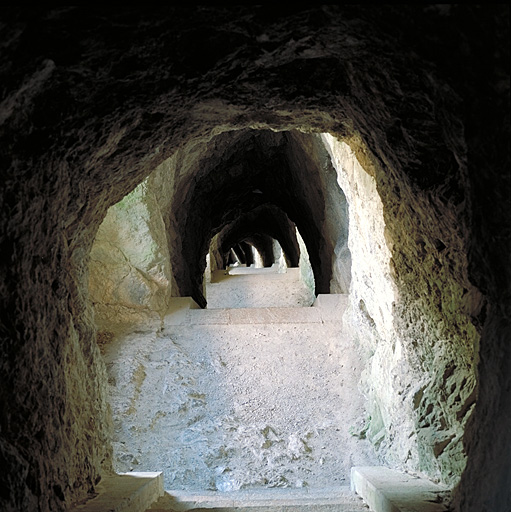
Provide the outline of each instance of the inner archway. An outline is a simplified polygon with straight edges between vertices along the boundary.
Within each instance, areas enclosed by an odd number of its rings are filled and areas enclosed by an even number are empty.
[[[360,410],[363,400],[357,399],[357,417],[344,414],[349,424],[339,425],[340,429],[361,440],[368,440],[376,450],[385,450],[386,432],[394,425],[400,426],[405,458],[412,456],[420,439],[411,411],[395,412],[394,395],[387,392],[397,385],[387,379],[399,367],[402,389],[412,394],[415,406],[432,413],[419,372],[410,364],[417,351],[409,354],[401,341],[396,341],[395,305],[398,299],[398,289],[392,265],[392,255],[384,209],[371,163],[366,171],[348,145],[327,134],[318,135],[250,131],[217,136],[213,145],[218,150],[211,155],[204,154],[197,162],[184,155],[180,158],[188,162],[187,178],[177,182],[168,161],[151,174],[139,190],[124,200],[136,208],[147,207],[153,228],[149,244],[163,258],[158,265],[150,261],[151,268],[167,269],[165,298],[156,309],[145,302],[146,310],[159,315],[164,326],[175,297],[186,297],[181,290],[191,290],[191,296],[205,302],[203,275],[207,253],[217,269],[225,270],[227,253],[238,243],[251,238],[273,262],[272,237],[281,241],[289,260],[295,263],[300,254],[296,228],[301,227],[310,256],[314,278],[330,276],[328,291],[349,286],[349,299],[335,311],[339,341],[348,335],[352,356],[361,358],[356,372],[343,371],[347,391],[360,381],[369,400]],[[466,412],[472,403],[474,379],[470,372],[460,373],[466,362],[451,362],[459,369],[455,381],[447,371],[446,378],[451,380],[451,393],[458,395]],[[135,372],[125,387],[132,390],[132,400],[149,403],[141,387],[149,374],[139,362],[142,344],[136,350],[137,356],[122,364]],[[203,476],[182,476],[174,482],[181,486],[202,484],[228,460],[211,455],[214,462],[198,464],[197,454],[189,454],[190,463],[203,468]],[[440,433],[432,448],[437,459],[447,450],[460,450],[451,429],[446,434]],[[211,361],[223,360],[213,348],[220,342],[212,327],[204,331],[207,322],[194,315],[201,327],[197,336],[204,341],[211,335]],[[183,411],[205,406],[207,393],[194,389],[188,395],[196,398],[181,401]],[[122,470],[133,469],[131,462],[140,459],[149,449],[139,450],[139,454],[122,463],[119,457],[127,457],[125,440],[117,460]],[[251,475],[244,478],[232,477],[241,486],[265,482]],[[161,416],[171,420],[173,415],[157,408],[151,429],[155,430]],[[278,447],[278,435],[271,425],[257,425],[258,436],[268,426]],[[465,415],[454,409],[452,421],[465,422]],[[279,484],[271,477],[271,485],[291,485],[286,478]],[[138,273],[147,277],[151,269],[145,268]],[[136,409],[130,406],[123,414],[134,414]],[[312,465],[319,461],[310,454],[306,451]],[[244,431],[253,427],[240,424],[236,426]],[[262,235],[270,237],[265,250]],[[439,420],[440,430],[446,420],[444,414]],[[354,446],[347,459],[356,458]],[[243,452],[239,446],[226,451]],[[232,385],[227,375],[225,387]],[[191,337],[192,323],[186,331]],[[191,381],[202,380],[196,374]],[[175,447],[163,451],[171,454]],[[156,287],[155,296],[163,290]],[[167,336],[173,337],[167,325]],[[315,285],[316,296],[322,297]],[[148,391],[155,386],[148,382]],[[249,156],[241,155],[246,148]],[[184,458],[178,463],[184,468]],[[131,443],[138,442],[128,435]],[[199,251],[198,257],[191,249]]]
[[[194,157],[178,156],[156,169],[148,179],[158,201],[169,241],[174,296],[192,296],[200,307],[207,306],[203,291],[203,279],[205,260],[212,238],[218,234],[222,237],[235,238],[245,229],[269,235],[278,240],[295,265],[298,254],[292,224],[296,225],[306,245],[314,275],[316,294],[348,292],[350,277],[350,258],[347,243],[348,229],[345,197],[338,184],[326,150],[317,138],[296,131],[282,132],[249,129],[221,133],[193,146]],[[168,179],[177,171],[172,165],[179,165],[179,171],[186,179]],[[213,263],[222,257],[213,255]]]
[[[240,318],[216,308],[214,317],[190,310],[186,318],[175,314],[176,292],[167,294],[168,309],[151,311],[145,324],[139,322],[103,347],[111,381],[115,383],[110,392],[114,414],[114,460],[118,471],[145,470],[157,463],[164,471],[168,487],[174,488],[231,490],[255,487],[325,487],[348,482],[350,465],[376,463],[372,448],[360,430],[366,424],[364,398],[356,390],[364,364],[356,345],[342,333],[342,316],[347,306],[347,294],[335,295],[323,307],[324,297],[305,311],[282,310],[277,304],[266,312],[245,310]],[[330,276],[327,291],[348,291],[351,273],[348,243],[348,206],[325,144],[319,135],[263,132],[224,135],[212,146],[221,148],[234,135],[236,153],[228,147],[190,166],[188,177],[181,183],[164,183],[174,176],[165,163],[113,211],[128,221],[132,212],[138,212],[147,229],[132,225],[136,233],[145,232],[150,251],[144,250],[141,238],[135,237],[137,251],[152,255],[137,272],[146,278],[156,269],[164,269],[185,262],[192,276],[190,252],[175,255],[179,235],[206,237],[210,266],[224,274],[229,252],[246,239],[271,256],[268,263],[275,264],[276,253],[272,240],[276,240],[286,262],[284,271],[309,280],[315,293],[315,277]],[[98,262],[106,248],[93,246],[92,258],[103,271],[110,262]],[[151,303],[144,294],[144,304],[124,304],[125,309],[151,310]],[[268,156],[268,143],[275,153],[260,170],[262,159],[253,147]],[[171,289],[179,272],[174,268],[168,274],[167,285]],[[152,313],[161,315],[161,325],[155,333],[151,318]],[[165,264],[161,258],[166,252],[157,243],[165,240],[170,260]],[[97,235],[112,244],[113,240],[101,227]],[[207,228],[193,220],[195,207]],[[91,268],[91,295],[95,297],[94,272]],[[196,240],[187,240],[187,247],[202,245]],[[178,225],[177,219],[186,219],[186,229]],[[132,251],[120,247],[123,259]],[[308,247],[300,232],[309,233]],[[202,177],[192,173],[194,168],[202,169]],[[98,287],[104,291],[104,271]],[[314,267],[314,261],[331,267]],[[154,389],[163,389],[162,395],[153,393]],[[113,214],[107,214],[107,227]],[[207,196],[212,204],[200,200]],[[249,157],[241,153],[247,148]]]

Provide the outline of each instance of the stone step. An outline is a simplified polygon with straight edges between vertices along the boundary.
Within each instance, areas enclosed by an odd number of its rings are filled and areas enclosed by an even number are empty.
[[[190,310],[188,318],[189,322],[196,325],[233,324],[282,324],[311,323],[321,323],[323,320],[319,308],[255,308]]]
[[[354,491],[359,494],[374,512],[445,512],[450,509],[443,501],[448,497],[448,489],[423,478],[417,477],[384,467],[353,467],[351,473],[351,486]]]
[[[145,510],[164,495],[163,486],[163,477],[161,472],[132,472],[109,476],[104,476],[96,488],[97,495],[76,505],[68,511],[70,512],[141,512]]]
[[[179,325],[216,325],[221,324],[225,325],[240,324],[294,324],[335,322],[340,323],[348,302],[348,295],[319,295],[312,307],[255,308],[203,309],[199,309],[194,300],[188,297],[173,298],[164,322],[166,326]]]
[[[191,511],[224,511],[277,512],[300,512],[304,511],[331,512],[367,512],[368,510],[361,499],[352,492],[348,486],[320,489],[288,489],[268,489],[233,491],[224,493],[212,491],[195,492],[191,491],[169,491],[148,509],[152,512],[172,511],[176,512]]]
[[[223,280],[227,277],[235,276],[238,281],[244,278],[252,279],[257,278],[266,279],[285,279],[298,280],[300,275],[300,268],[288,268],[284,270],[279,269],[278,265],[275,264],[271,267],[267,267],[259,268],[242,266],[232,267],[226,270],[216,270],[211,273],[211,282],[218,282]]]

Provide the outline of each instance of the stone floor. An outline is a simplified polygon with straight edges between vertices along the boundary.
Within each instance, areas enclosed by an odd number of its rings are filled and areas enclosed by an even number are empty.
[[[224,308],[285,307],[307,307],[313,304],[315,298],[314,293],[300,280],[300,268],[287,268],[285,272],[280,272],[277,266],[269,268],[247,268],[242,266],[230,268],[227,275],[223,270],[215,271],[207,284],[206,291],[207,304],[208,309]]]
[[[119,472],[140,471],[164,471],[165,489],[233,492],[261,488],[319,489],[324,487],[348,485],[350,466],[377,463],[369,443],[352,436],[349,430],[364,416],[364,400],[357,388],[361,367],[360,360],[353,342],[342,334],[342,315],[346,302],[344,296],[326,296],[314,307],[285,307],[233,308],[177,309],[168,315],[163,326],[143,326],[113,341],[105,350],[115,431],[114,446],[115,469]],[[248,289],[271,290],[268,296],[288,298],[286,279],[299,289],[296,276],[263,272],[259,275],[227,276],[231,291],[236,278],[247,295],[247,281],[264,278],[266,285],[253,281]],[[220,290],[226,279],[210,288]]]

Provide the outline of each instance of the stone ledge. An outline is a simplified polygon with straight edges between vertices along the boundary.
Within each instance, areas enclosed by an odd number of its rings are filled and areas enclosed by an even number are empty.
[[[142,512],[146,510],[164,494],[163,485],[163,477],[161,472],[132,472],[103,477],[97,488],[98,495],[81,504],[76,505],[67,512]]]
[[[244,490],[226,492],[212,491],[181,491],[170,490],[149,509],[152,512],[197,512],[201,511],[216,512],[240,512],[244,511],[263,512],[368,512],[361,498],[355,495],[348,486],[336,487],[311,489],[307,488],[295,489],[296,488]]]
[[[353,467],[351,471],[351,484],[352,490],[359,494],[371,509],[375,512],[445,512],[449,509],[442,502],[442,494],[448,491],[446,487],[435,484],[431,481],[413,476],[383,467]]]
[[[189,323],[188,314],[189,310],[200,309],[194,300],[190,297],[172,297],[169,301],[168,309],[164,319],[164,325],[183,325]]]
[[[343,314],[347,306],[348,296],[332,294],[330,295],[319,295],[312,307],[277,307],[255,308],[224,308],[200,309],[191,297],[173,297],[163,323],[167,326],[184,325],[249,324],[315,323],[321,323],[330,322],[341,323]]]
[[[209,325],[224,324],[228,325],[275,324],[321,323],[322,321],[320,310],[316,308],[245,308],[189,310],[188,314],[188,322],[193,325]]]

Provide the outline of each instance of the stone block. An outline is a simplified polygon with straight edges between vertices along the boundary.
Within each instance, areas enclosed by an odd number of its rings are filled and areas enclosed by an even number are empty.
[[[197,310],[190,310],[188,316],[190,324],[197,325],[207,325],[228,324],[230,323],[229,310],[223,309],[201,309]]]
[[[351,488],[358,493],[374,512],[445,512],[449,509],[443,502],[444,495],[448,492],[446,487],[434,483],[428,480],[416,477],[383,467],[353,467],[351,473]]]
[[[349,294],[318,294],[312,307],[320,309],[321,317],[322,321],[327,322],[336,322],[341,323],[343,315],[348,305]]]
[[[98,495],[81,504],[77,505],[68,512],[143,512],[147,509],[164,494],[163,485],[163,477],[161,472],[131,472],[105,477],[101,481],[97,487]]]
[[[238,309],[233,309],[229,310],[230,319],[230,323],[235,324],[260,324],[313,323],[321,323],[321,317],[318,310],[310,308],[242,308]]]
[[[201,511],[234,512],[250,511],[259,512],[365,512],[367,509],[360,498],[350,491],[349,486],[312,489],[307,488],[295,489],[296,488],[242,490],[225,493],[214,491],[167,491],[163,497],[151,507],[150,511],[197,512]]]
[[[192,309],[199,309],[199,307],[191,297],[171,297],[169,301],[167,312],[165,316],[164,323],[166,325],[181,325],[189,323],[188,311]]]

